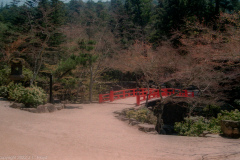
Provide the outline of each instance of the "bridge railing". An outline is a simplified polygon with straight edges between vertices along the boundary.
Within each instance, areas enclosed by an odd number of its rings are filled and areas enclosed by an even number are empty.
[[[175,96],[180,97],[194,97],[194,92],[191,92],[187,90],[176,89],[172,88],[167,88],[161,89],[161,92],[159,92],[159,89],[149,88],[149,92],[147,88],[136,88],[134,89],[130,89],[115,91],[110,91],[110,93],[108,94],[99,94],[99,103],[102,103],[108,101],[112,102],[112,101],[129,97],[135,97],[136,95],[136,104],[139,105],[142,101],[146,101],[146,99],[150,100],[152,99],[159,98],[161,93],[162,98],[163,97],[169,96],[175,94]]]
[[[133,89],[129,89],[116,91],[110,91],[110,93],[108,94],[99,94],[99,103],[106,102],[104,101],[109,101],[111,102],[115,100],[121,99],[129,97],[134,97],[136,96],[137,88]]]

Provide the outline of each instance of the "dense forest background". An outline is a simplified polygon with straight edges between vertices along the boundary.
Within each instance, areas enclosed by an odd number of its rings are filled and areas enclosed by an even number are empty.
[[[77,101],[80,96],[91,102],[98,99],[96,94],[109,91],[111,85],[125,87],[123,81],[136,81],[138,86],[145,85],[145,87],[171,87],[198,90],[199,96],[187,102],[194,107],[203,103],[212,105],[223,102],[230,108],[239,108],[240,102],[240,71],[240,35],[239,31],[240,23],[240,2],[236,0],[128,0],[112,0],[108,2],[100,2],[75,0],[65,3],[58,0],[29,0],[20,6],[18,0],[14,0],[8,5],[0,4],[0,86],[8,85],[10,81],[8,77],[10,73],[10,67],[9,62],[14,58],[20,58],[24,60],[23,73],[25,77],[24,86],[37,85],[49,92],[49,77],[52,73],[54,80],[54,96],[62,100],[67,100]]]

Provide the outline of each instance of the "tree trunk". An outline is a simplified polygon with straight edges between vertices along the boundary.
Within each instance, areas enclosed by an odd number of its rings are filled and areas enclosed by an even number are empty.
[[[91,104],[92,100],[92,95],[93,81],[93,69],[91,65],[90,67],[90,76],[89,89],[89,101]]]
[[[76,92],[75,102],[77,102],[78,97],[80,90],[81,85],[82,87],[82,81],[80,81],[78,85],[77,94]]]
[[[149,84],[147,82],[147,94],[145,107],[148,107],[148,103],[149,91]]]
[[[215,7],[215,14],[216,18],[218,18],[220,14],[220,0],[216,0]]]

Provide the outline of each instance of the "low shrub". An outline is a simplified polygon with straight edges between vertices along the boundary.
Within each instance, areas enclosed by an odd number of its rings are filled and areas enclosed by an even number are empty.
[[[8,90],[6,86],[0,86],[0,97],[2,97],[7,98],[8,96]]]
[[[218,114],[217,118],[213,118],[209,119],[209,120],[203,117],[195,117],[185,118],[185,121],[183,122],[176,122],[174,128],[176,132],[178,132],[179,135],[188,136],[198,136],[204,132],[202,131],[208,131],[212,133],[221,133],[221,128],[220,124],[221,120],[227,120],[240,121],[240,113],[238,109],[230,111],[220,111],[222,112]]]
[[[142,109],[134,110],[130,110],[126,111],[126,116],[129,118],[133,118],[140,122],[145,123],[156,124],[157,119],[154,115],[153,112],[146,108],[140,108]]]
[[[0,69],[0,86],[3,85],[7,85],[10,81],[8,77],[9,77],[11,71],[9,67],[5,66],[4,65],[4,69]]]
[[[181,135],[188,136],[198,136],[203,133],[203,131],[207,130],[208,128],[208,122],[205,121],[207,120],[203,118],[205,117],[188,117],[190,118],[185,118],[185,121],[183,122],[176,122],[174,128],[177,133]]]
[[[220,111],[222,112],[218,114],[218,117],[217,120],[219,124],[221,120],[227,120],[240,121],[240,111],[237,109],[231,111],[230,112],[225,110],[226,111]]]
[[[35,86],[28,87],[26,88],[19,84],[10,83],[8,86],[8,99],[21,103],[23,103],[28,107],[35,107],[41,104],[42,104],[46,103],[47,97],[44,91],[44,90],[39,87]]]

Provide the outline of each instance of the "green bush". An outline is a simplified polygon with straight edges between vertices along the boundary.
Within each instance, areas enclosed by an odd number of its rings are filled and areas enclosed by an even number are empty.
[[[28,87],[26,88],[19,84],[10,83],[8,86],[8,99],[13,100],[20,103],[24,103],[27,107],[35,107],[41,104],[42,104],[46,103],[47,97],[44,91],[44,90],[39,87],[35,86]]]
[[[145,123],[156,124],[157,119],[153,114],[153,112],[146,108],[141,108],[143,109],[135,110],[130,110],[126,112],[126,116],[129,118],[133,118],[140,122]]]
[[[0,86],[5,85],[7,85],[10,81],[9,76],[11,71],[10,68],[5,66],[3,70],[2,68],[0,71]]]
[[[0,86],[0,97],[2,97],[7,98],[8,96],[8,90],[6,86]]]
[[[221,111],[221,107],[219,106],[213,105],[209,105],[203,108],[203,112],[206,117],[217,117],[218,113],[222,112]]]
[[[3,85],[8,85],[11,81],[9,78],[9,76],[11,72],[11,68],[8,66],[4,66],[4,69],[0,69],[0,86]],[[24,75],[24,79],[23,81],[25,82],[30,81],[31,77],[32,79],[33,74],[31,70],[24,67],[23,66],[22,74]]]
[[[220,124],[221,120],[227,120],[240,121],[240,113],[238,109],[230,111],[220,111],[222,112],[218,114],[217,118],[212,118],[209,120],[203,117],[195,117],[185,118],[185,121],[183,122],[176,122],[174,128],[177,133],[178,131],[178,134],[186,136],[198,136],[204,132],[202,131],[208,131],[212,133],[221,133],[221,129]]]
[[[33,72],[31,70],[24,67],[23,68],[22,72],[24,73],[22,73],[24,76],[24,82],[30,81],[31,80],[33,76]]]
[[[208,129],[208,124],[204,118],[205,117],[188,117],[190,118],[185,118],[185,121],[183,122],[176,122],[174,128],[177,133],[181,135],[188,136],[198,136],[203,133],[203,131],[209,130]]]
[[[236,109],[237,110],[233,110],[229,112],[230,111],[220,111],[222,112],[218,114],[218,117],[217,120],[219,124],[221,120],[227,120],[240,121],[240,111]]]

